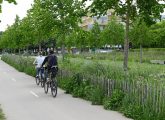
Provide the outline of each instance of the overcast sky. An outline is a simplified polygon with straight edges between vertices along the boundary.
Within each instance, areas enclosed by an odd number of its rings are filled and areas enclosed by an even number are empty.
[[[11,4],[7,3],[9,2],[4,2],[2,5],[2,13],[0,13],[0,21],[1,19],[0,27],[0,31],[4,31],[7,27],[7,25],[11,25],[15,22],[14,21],[16,14],[22,19],[22,18],[26,16],[27,10],[31,8],[31,4],[33,4],[33,0],[16,0],[18,4],[17,5]],[[164,12],[163,14],[165,14]]]
[[[31,4],[33,3],[33,0],[15,0],[17,1],[17,5],[11,4],[7,3],[9,2],[4,2],[2,5],[2,13],[0,13],[0,21],[1,19],[0,27],[0,31],[4,31],[7,27],[7,23],[8,25],[12,25],[14,22],[16,14],[22,19],[22,18],[26,16],[27,10],[31,8]]]

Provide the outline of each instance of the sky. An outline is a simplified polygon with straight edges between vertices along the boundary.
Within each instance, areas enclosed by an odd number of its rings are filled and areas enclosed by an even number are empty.
[[[0,21],[1,19],[0,27],[0,31],[4,31],[7,27],[7,25],[11,25],[15,22],[14,21],[17,14],[20,18],[21,19],[26,16],[27,10],[31,8],[31,4],[33,4],[34,0],[15,0],[17,1],[17,5],[12,4],[8,4],[10,3],[4,1],[4,3],[2,5],[2,13],[0,13]],[[165,3],[164,1],[163,3]],[[165,14],[164,12],[163,14]]]
[[[20,18],[21,19],[26,16],[27,10],[31,8],[31,4],[33,4],[33,0],[15,0],[17,1],[17,5],[12,4],[14,3],[10,4],[8,2],[4,1],[2,5],[2,13],[0,13],[0,21],[1,19],[0,27],[0,31],[4,31],[7,27],[7,25],[11,25],[15,22],[14,21],[17,14]]]

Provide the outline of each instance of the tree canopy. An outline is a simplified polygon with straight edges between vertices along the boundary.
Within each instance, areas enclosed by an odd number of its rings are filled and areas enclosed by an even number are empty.
[[[99,15],[106,14],[109,9],[113,9],[116,14],[116,15],[120,15],[123,21],[125,21],[126,25],[125,30],[126,30],[125,34],[124,49],[124,59],[123,66],[124,70],[127,70],[128,66],[128,58],[129,40],[129,35],[130,23],[135,20],[136,17],[139,16],[149,25],[157,19],[160,18],[160,13],[163,12],[164,5],[160,4],[159,1],[160,0],[124,0],[126,1],[120,0],[91,0],[93,1],[91,5],[87,8],[94,14],[92,15]],[[88,0],[83,0],[83,2],[86,2]]]

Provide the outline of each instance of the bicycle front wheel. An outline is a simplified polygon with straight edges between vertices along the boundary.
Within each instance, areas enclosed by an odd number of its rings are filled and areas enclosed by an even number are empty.
[[[50,82],[46,82],[44,85],[44,90],[46,94],[48,93],[49,83]]]
[[[39,77],[34,78],[36,79],[36,84],[39,85],[40,84],[40,80]]]

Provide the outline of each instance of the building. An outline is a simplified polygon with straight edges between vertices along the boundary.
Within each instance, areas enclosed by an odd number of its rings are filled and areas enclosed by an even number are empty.
[[[86,16],[82,17],[82,23],[78,25],[85,30],[89,30],[92,29],[93,25],[94,25],[95,21],[99,24],[101,30],[103,30],[110,20],[111,20],[112,16],[113,10],[108,10],[107,13],[107,15],[99,17],[99,18],[95,16],[93,17]],[[119,18],[116,19],[119,20]]]

